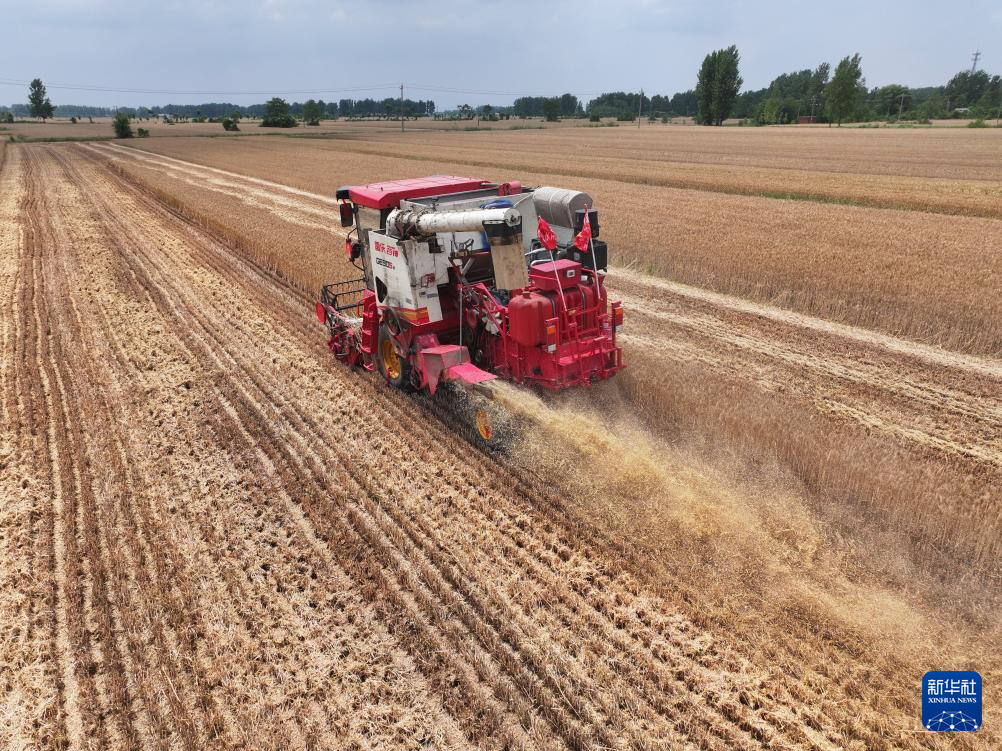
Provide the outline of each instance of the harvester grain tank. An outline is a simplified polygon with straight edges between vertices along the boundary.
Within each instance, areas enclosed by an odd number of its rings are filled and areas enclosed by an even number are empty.
[[[624,317],[620,302],[609,302],[604,280],[608,259],[608,247],[599,237],[598,215],[587,193],[559,188],[526,188],[516,181],[499,184],[472,178],[438,175],[430,177],[345,187],[337,191],[342,226],[351,228],[344,246],[348,259],[362,273],[357,279],[324,286],[315,313],[329,331],[329,351],[349,365],[379,371],[390,385],[406,391],[426,390],[434,394],[444,380],[475,390],[496,378],[553,392],[606,380],[624,367],[616,336]],[[476,419],[479,435],[489,443],[496,433],[482,411]]]

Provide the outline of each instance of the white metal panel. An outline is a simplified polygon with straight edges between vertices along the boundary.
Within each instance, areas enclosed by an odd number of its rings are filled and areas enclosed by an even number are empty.
[[[371,267],[374,279],[382,281],[386,289],[385,299],[379,300],[377,285],[377,306],[395,308],[406,320],[435,322],[443,319],[438,291],[439,275],[435,256],[429,252],[428,244],[409,240],[398,243],[395,238],[376,233],[370,233]]]

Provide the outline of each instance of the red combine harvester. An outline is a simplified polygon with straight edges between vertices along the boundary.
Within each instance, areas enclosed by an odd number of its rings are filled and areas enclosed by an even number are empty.
[[[496,378],[554,391],[605,380],[624,367],[615,336],[624,319],[620,302],[609,303],[603,279],[607,268],[607,245],[598,238],[598,217],[589,196],[577,191],[548,187],[526,188],[516,181],[500,184],[469,178],[438,175],[429,177],[339,188],[341,226],[351,227],[344,246],[349,260],[363,273],[360,278],[323,287],[315,314],[329,330],[329,350],[348,365],[379,370],[391,385],[407,391],[427,389],[433,395],[443,380],[472,388]],[[476,427],[481,439],[491,444],[498,434],[487,410],[476,411]]]

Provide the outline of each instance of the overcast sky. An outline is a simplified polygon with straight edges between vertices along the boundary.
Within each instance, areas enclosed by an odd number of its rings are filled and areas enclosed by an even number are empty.
[[[983,68],[1002,73],[1002,0],[843,0],[839,2],[768,0],[746,3],[717,0],[576,0],[419,0],[162,0],[0,0],[0,81],[0,102],[26,101],[25,82],[37,76],[47,82],[53,103],[125,106],[223,101],[250,105],[276,93],[292,100],[395,96],[402,81],[409,99],[434,98],[441,110],[461,104],[509,103],[519,94],[575,93],[586,100],[599,91],[644,89],[648,93],[671,93],[693,87],[699,63],[710,49],[737,44],[746,89],[765,87],[778,73],[810,67],[859,51],[869,87],[895,82],[913,86],[942,84],[955,72],[971,65],[971,53],[981,49]],[[57,87],[58,83],[142,92],[75,90]]]

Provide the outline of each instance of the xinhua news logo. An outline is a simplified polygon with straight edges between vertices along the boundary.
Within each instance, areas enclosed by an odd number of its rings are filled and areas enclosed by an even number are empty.
[[[976,671],[929,671],[923,678],[922,722],[926,730],[935,731],[974,731],[980,728],[982,723],[982,684],[981,677]]]

